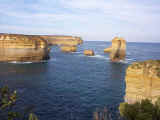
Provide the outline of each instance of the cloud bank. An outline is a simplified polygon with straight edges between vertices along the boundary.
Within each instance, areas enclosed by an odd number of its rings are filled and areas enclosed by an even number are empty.
[[[81,36],[85,40],[97,40],[110,41],[113,37],[117,36],[124,37],[127,41],[131,42],[135,41],[136,42],[160,42],[159,26],[160,16],[160,2],[157,0],[148,1],[144,0],[138,1],[140,0],[78,0],[20,0],[0,0],[0,13],[1,17],[0,22],[0,32],[14,33],[35,34],[41,34],[76,35]]]

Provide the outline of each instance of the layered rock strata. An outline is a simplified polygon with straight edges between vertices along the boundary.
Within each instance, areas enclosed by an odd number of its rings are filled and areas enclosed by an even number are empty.
[[[77,50],[77,46],[64,45],[62,46],[60,46],[61,51],[64,52],[76,52]]]
[[[104,49],[104,52],[106,52],[110,54],[110,60],[113,62],[117,62],[121,60],[125,60],[126,52],[126,41],[122,38],[115,37],[112,41],[112,46],[111,46],[108,48]]]
[[[126,73],[126,79],[125,77],[126,83],[126,87],[125,102],[132,103],[137,102],[135,101],[140,101],[143,99],[149,99],[154,103],[160,95],[160,60],[149,60],[141,62],[136,62],[130,65],[127,70]]]
[[[68,36],[60,36],[46,35],[42,35],[44,36],[39,36],[41,37],[46,40],[48,40],[46,41],[50,44],[48,45],[63,45],[74,46],[79,45],[83,43],[83,41],[80,37]]]
[[[92,50],[84,50],[84,55],[89,56],[94,56],[94,51]]]
[[[44,60],[49,59],[49,51],[48,44],[45,40],[38,36],[21,35],[17,34],[0,34],[0,60],[1,62],[16,61],[26,62],[27,61],[31,61],[31,62]]]

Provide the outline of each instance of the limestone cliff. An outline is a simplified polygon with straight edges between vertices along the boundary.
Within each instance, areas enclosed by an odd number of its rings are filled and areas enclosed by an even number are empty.
[[[159,96],[160,98],[160,60],[149,60],[141,62],[136,62],[129,66],[126,72],[126,79],[125,77],[126,83],[126,90],[125,101],[129,103],[133,103],[137,101],[142,101],[140,100],[145,99],[147,98],[151,100],[152,100],[153,104],[157,99]]]
[[[50,45],[64,45],[75,46],[83,43],[83,41],[80,37],[66,36],[61,36],[47,35],[41,35],[42,38],[46,40],[47,40]]]
[[[49,58],[49,54],[48,43],[43,39],[37,36],[26,35],[12,34],[0,34],[0,60],[1,62],[12,61],[29,61],[33,62],[34,61],[38,61],[42,60],[47,59]]]
[[[94,51],[92,50],[84,50],[84,55],[89,56],[94,56]]]
[[[112,41],[112,46],[108,48],[104,49],[104,52],[109,52],[110,56],[110,60],[114,62],[120,61],[121,60],[125,60],[126,52],[126,41],[122,38],[115,37]]]
[[[63,45],[64,46],[60,46],[61,51],[64,52],[76,52],[77,51],[77,47],[75,46]]]

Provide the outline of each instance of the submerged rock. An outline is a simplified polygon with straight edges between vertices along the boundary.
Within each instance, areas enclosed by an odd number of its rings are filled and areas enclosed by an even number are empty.
[[[104,49],[105,54],[107,51],[110,55],[110,60],[113,62],[117,62],[121,60],[125,60],[126,52],[126,41],[122,38],[115,37],[112,41],[112,46],[111,46],[108,48]]]
[[[62,46],[60,46],[61,51],[64,52],[76,52],[77,51],[77,47],[76,46],[64,45]]]
[[[24,62],[30,61],[31,62],[44,60],[49,59],[49,54],[48,43],[43,39],[37,36],[28,35],[12,34],[0,34],[0,61],[3,62],[15,61]]]
[[[84,55],[89,56],[94,56],[94,51],[92,50],[84,50]]]
[[[160,60],[149,60],[141,62],[136,62],[130,65],[127,70],[126,73],[126,79],[125,77],[126,83],[126,89],[125,102],[131,103],[135,103],[136,101],[140,101],[143,99],[149,99],[154,103],[160,95]]]

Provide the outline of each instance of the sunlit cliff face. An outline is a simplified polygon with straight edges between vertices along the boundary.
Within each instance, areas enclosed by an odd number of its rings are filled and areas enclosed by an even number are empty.
[[[49,52],[48,51],[48,45],[46,41],[41,38],[37,36],[22,35],[12,34],[0,34],[0,61],[4,61],[2,62],[9,61],[39,61],[45,59]]]
[[[136,62],[129,66],[126,72],[126,90],[125,101],[129,103],[132,103],[137,101],[141,101],[143,99],[147,99],[145,98],[152,100],[153,104],[157,99],[159,96],[160,98],[160,64],[160,60],[147,60],[149,61],[137,62]]]

